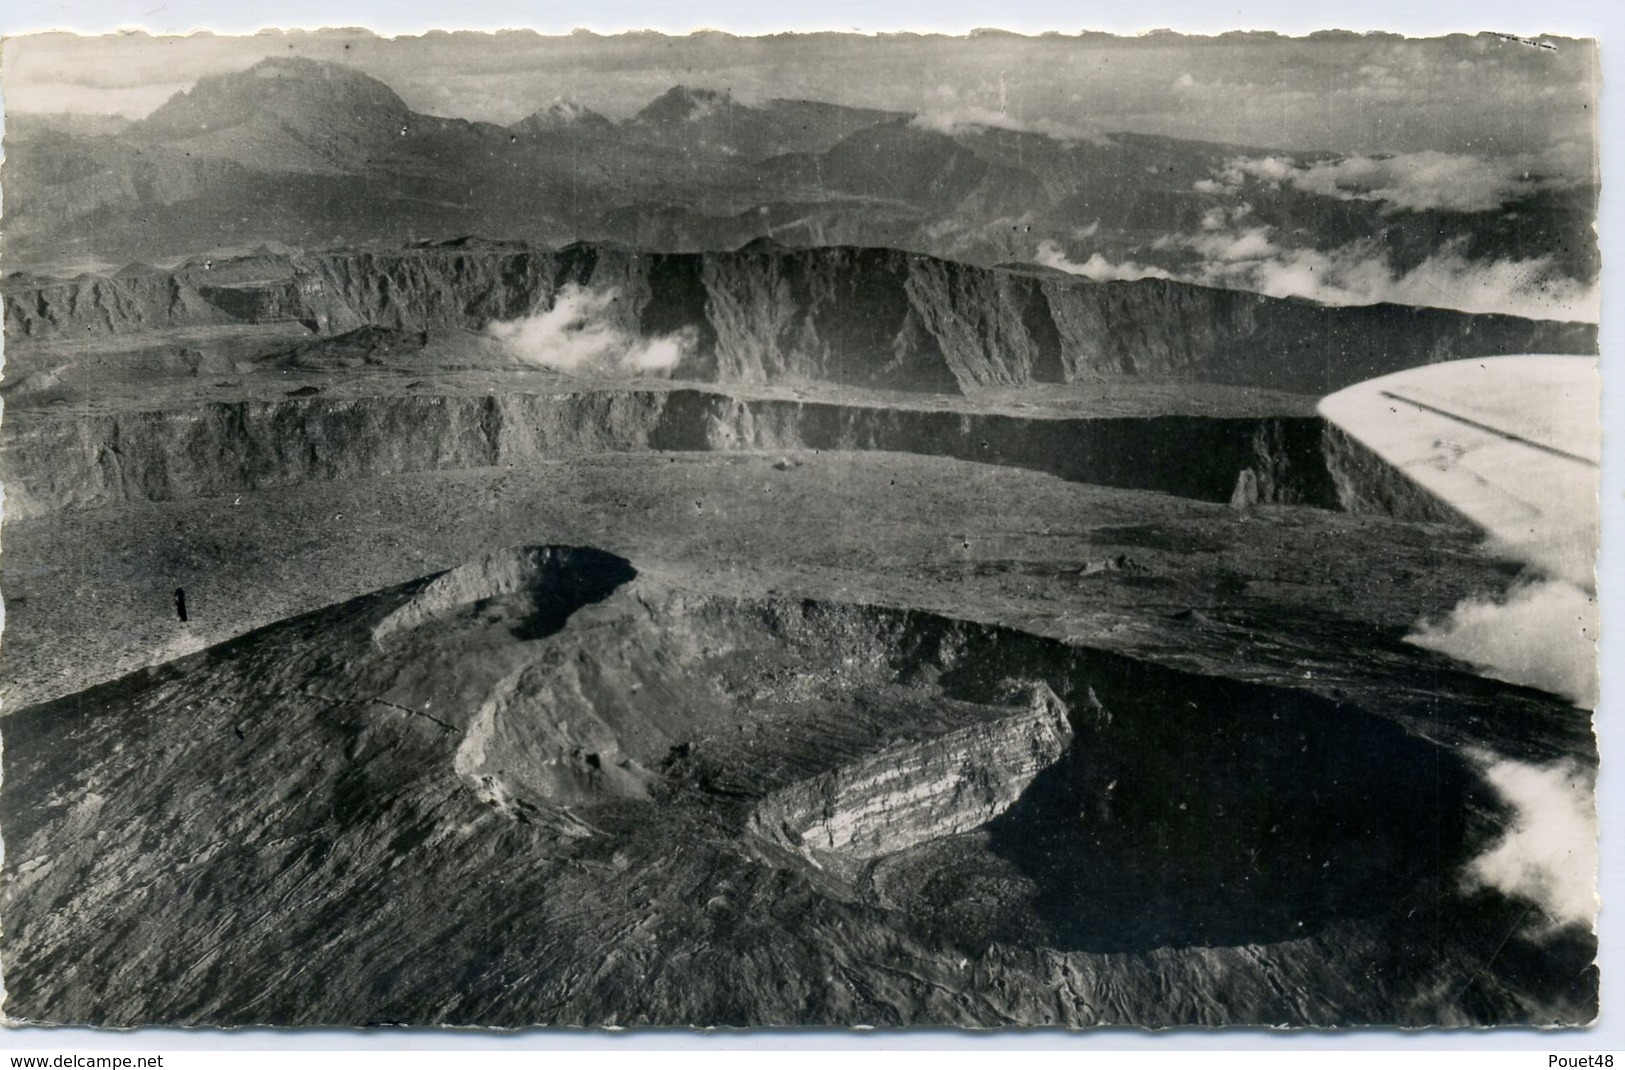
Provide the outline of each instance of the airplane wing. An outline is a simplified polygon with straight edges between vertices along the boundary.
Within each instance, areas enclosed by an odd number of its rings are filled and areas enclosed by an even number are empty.
[[[1320,414],[1474,523],[1519,558],[1587,590],[1595,591],[1595,563],[1599,543],[1601,434],[1598,360],[1593,357],[1543,355],[1470,359],[1420,367],[1360,383],[1322,399]]]

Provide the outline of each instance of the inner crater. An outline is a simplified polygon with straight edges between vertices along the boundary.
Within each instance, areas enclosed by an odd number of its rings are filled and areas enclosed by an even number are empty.
[[[517,819],[575,811],[591,826],[593,809],[610,802],[704,810],[770,865],[816,872],[829,893],[903,915],[922,934],[965,946],[1010,943],[1090,951],[1271,941],[1307,935],[1336,920],[1391,911],[1398,900],[1441,882],[1468,850],[1469,815],[1493,808],[1460,758],[1387,720],[1307,693],[1188,674],[1002,627],[864,604],[723,596],[661,578],[599,551],[511,550],[432,579],[373,628],[374,656],[398,663],[391,702],[424,707],[410,685],[460,680],[470,700],[446,722],[459,734],[452,766],[478,798]]]

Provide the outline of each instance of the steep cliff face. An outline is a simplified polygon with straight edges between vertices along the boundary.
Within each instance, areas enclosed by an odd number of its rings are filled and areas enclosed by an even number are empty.
[[[739,398],[695,390],[603,390],[565,393],[440,396],[304,397],[205,404],[192,408],[81,414],[22,411],[8,418],[1,454],[6,468],[8,516],[21,517],[121,502],[215,496],[259,488],[427,471],[525,465],[572,453],[646,450],[715,451],[738,449],[881,450],[924,454],[1045,471],[1068,480],[1175,494],[1210,501],[1227,500],[1242,469],[1255,469],[1266,502],[1333,507],[1338,503],[1320,453],[1320,423],[1316,419],[1191,417],[1056,419]]]
[[[1260,502],[1332,507],[1338,502],[1320,456],[1320,420],[1313,418],[1213,418],[1180,416],[1083,419],[1031,419],[1007,415],[874,408],[827,403],[748,400],[695,391],[674,392],[650,445],[660,449],[716,450],[729,448],[867,450],[919,453],[1044,471],[1072,481],[1159,491],[1210,501],[1226,500],[1241,470],[1253,470],[1260,485]]]
[[[514,318],[546,305],[556,286],[551,258],[510,250],[483,250],[472,252],[455,249],[401,254],[349,254],[303,258],[292,263],[292,280],[309,311],[306,317],[314,321],[323,333],[346,331],[366,324],[416,330],[434,327],[480,328],[493,321]]]
[[[972,391],[979,387],[1069,381],[1096,375],[1144,375],[1322,393],[1381,373],[1442,359],[1516,352],[1594,352],[1594,326],[1391,306],[1337,308],[1158,280],[1099,284],[1049,273],[977,267],[894,250],[848,248],[790,249],[759,241],[728,253],[642,254],[613,246],[573,245],[555,251],[486,243],[454,243],[391,252],[289,257],[223,287],[193,266],[134,282],[89,278],[43,286],[15,284],[5,292],[7,335],[15,342],[208,323],[294,320],[330,334],[370,324],[415,330],[445,327],[476,329],[549,309],[567,284],[615,296],[603,314],[615,328],[644,339],[685,331],[695,342],[674,375],[708,382],[820,381],[918,391]]]

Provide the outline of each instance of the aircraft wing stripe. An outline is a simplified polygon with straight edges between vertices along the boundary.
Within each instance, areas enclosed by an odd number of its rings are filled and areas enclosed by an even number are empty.
[[[1600,467],[1596,461],[1476,420],[1384,389],[1380,395],[1405,404],[1411,405],[1489,434],[1594,468]]]

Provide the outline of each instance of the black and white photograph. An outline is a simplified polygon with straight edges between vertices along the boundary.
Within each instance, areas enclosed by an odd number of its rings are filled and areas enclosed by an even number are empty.
[[[36,1026],[783,1029],[1543,1028],[1563,1037],[1600,1019],[1598,852],[1600,354],[1598,41],[1522,33],[1009,33],[458,32],[450,9],[442,31],[393,37],[358,29],[222,35],[19,33],[0,44],[3,305],[0,967],[8,1032]]]

